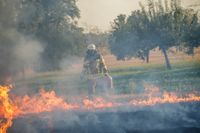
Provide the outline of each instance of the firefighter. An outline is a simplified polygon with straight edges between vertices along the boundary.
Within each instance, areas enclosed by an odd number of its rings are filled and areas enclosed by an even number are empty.
[[[91,45],[88,45],[85,57],[84,56],[84,61],[82,75],[87,78],[88,84],[88,94],[89,98],[92,98],[94,94],[97,84],[99,84],[104,90],[105,91],[109,89],[112,89],[113,87],[112,77],[108,74],[108,71],[106,66],[105,63],[103,56],[98,52],[95,45],[93,44],[89,44]]]

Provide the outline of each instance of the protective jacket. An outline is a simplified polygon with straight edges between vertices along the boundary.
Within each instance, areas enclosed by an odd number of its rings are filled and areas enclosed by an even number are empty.
[[[104,58],[103,57],[98,51],[94,50],[92,51],[88,50],[86,53],[86,55],[84,59],[83,72],[86,74],[91,75],[95,75],[100,74],[107,73],[107,68],[105,64]]]

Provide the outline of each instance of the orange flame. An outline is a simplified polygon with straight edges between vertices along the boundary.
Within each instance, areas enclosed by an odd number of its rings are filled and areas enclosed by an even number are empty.
[[[83,99],[83,103],[84,107],[86,107],[88,109],[100,109],[114,107],[115,106],[114,103],[110,102],[108,102],[104,99],[99,97],[97,98],[93,99],[95,100]]]
[[[174,92],[169,92],[163,91],[165,92],[161,93],[159,88],[155,86],[147,84],[145,85],[146,91],[145,89],[146,98],[144,99],[134,99],[129,102],[129,104],[137,106],[151,106],[156,104],[173,103],[187,102],[191,102],[200,101],[200,96],[196,95],[194,94],[196,93],[191,93],[187,94],[183,97],[184,96],[178,96],[178,93]],[[143,93],[142,95],[144,95]]]
[[[15,105],[18,107],[16,111],[15,109],[15,116],[30,114],[37,113],[47,112],[51,112],[53,110],[58,109],[67,110],[71,110],[79,107],[78,105],[74,104],[73,105],[71,104],[66,103],[62,98],[57,97],[54,91],[46,92],[47,91],[43,90],[44,89],[40,90],[39,95],[33,96],[34,97],[25,96],[22,98],[19,97],[15,98]]]
[[[138,100],[134,99],[129,102],[129,104],[139,106],[147,106],[159,104],[170,103],[174,103],[187,102],[191,102],[200,101],[200,96],[197,96],[193,94],[189,94],[185,97],[176,97],[178,96],[174,93],[164,92],[162,96],[158,97],[150,97],[147,99],[142,100],[140,99]]]
[[[116,107],[123,106],[149,106],[157,104],[169,103],[188,102],[193,102],[195,101],[200,102],[200,96],[194,93],[191,93],[184,96],[176,95],[179,93],[171,92],[165,92],[161,93],[158,87],[152,86],[150,85],[146,85],[146,89],[144,94],[136,95],[125,95],[113,96],[109,98],[115,101],[113,101],[107,100],[103,98],[99,97],[95,98],[92,100],[90,100],[86,98],[82,99],[82,102],[73,103],[69,103],[64,100],[63,98],[59,97],[57,97],[55,92],[53,91],[47,92],[43,90],[40,91],[39,94],[35,95],[31,97],[27,96],[21,97],[14,97],[12,101],[9,97],[8,93],[11,87],[6,87],[0,86],[0,118],[4,118],[0,121],[0,133],[6,133],[7,128],[9,128],[12,124],[12,119],[23,115],[31,114],[35,114],[45,112],[50,112],[58,109],[66,111],[69,110],[85,110],[83,109],[92,110],[103,109]]]
[[[10,100],[8,94],[10,87],[4,87],[0,86],[0,118],[1,116],[0,125],[0,133],[6,133],[8,126],[9,128],[12,124],[12,121],[14,112],[13,109],[14,111],[14,106],[12,105]]]

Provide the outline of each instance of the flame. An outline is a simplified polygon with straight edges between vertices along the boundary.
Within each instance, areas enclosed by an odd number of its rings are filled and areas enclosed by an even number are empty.
[[[8,86],[6,87],[0,86],[0,118],[1,116],[0,123],[0,133],[6,133],[8,126],[9,128],[12,124],[12,122],[14,111],[14,107],[11,102],[9,98],[8,93],[10,89],[10,87]]]
[[[15,104],[18,108],[15,111],[15,116],[25,115],[28,114],[32,114],[46,112],[50,112],[57,109],[67,110],[71,110],[79,107],[79,106],[75,104],[71,104],[67,103],[61,98],[56,96],[55,92],[54,91],[46,92],[43,88],[41,91],[40,89],[39,95],[33,96],[34,97],[25,96],[22,98],[19,97],[15,98]]]
[[[93,99],[95,100],[83,99],[83,104],[85,108],[90,109],[100,109],[114,107],[115,106],[114,103],[110,102],[108,102],[104,99],[100,97],[96,97],[98,98]]]
[[[158,97],[150,97],[147,99],[141,100],[140,98],[139,100],[135,99],[131,100],[129,103],[129,104],[137,106],[150,106],[158,104],[171,103],[176,103],[187,102],[191,102],[200,101],[200,96],[197,96],[193,94],[188,94],[187,96],[181,97],[179,97],[175,94],[177,93],[174,93],[164,92],[162,96]]]
[[[196,102],[200,101],[200,96],[199,96],[193,92],[194,93],[190,93],[183,96],[176,92],[170,92],[164,91],[162,94],[158,87],[152,85],[146,84],[145,87],[145,93],[146,95],[144,99],[134,99],[129,102],[130,105],[141,106],[150,106],[158,104],[170,103],[174,103],[189,102]],[[139,96],[142,97],[144,97],[144,93],[143,96]]]
[[[151,85],[146,85],[145,93],[134,95],[122,95],[112,96],[108,98],[97,97],[92,100],[83,97],[82,102],[78,102],[70,103],[60,97],[58,97],[54,91],[46,92],[44,89],[40,90],[38,94],[33,96],[26,96],[22,97],[14,96],[10,100],[8,93],[11,87],[7,86],[0,86],[0,119],[0,133],[6,133],[7,129],[12,126],[12,122],[13,118],[16,118],[25,115],[32,114],[36,114],[46,112],[50,112],[54,110],[62,110],[66,111],[71,110],[88,110],[93,111],[98,110],[102,110],[107,108],[111,108],[127,106],[149,106],[159,104],[169,103],[190,102],[200,102],[200,96],[196,93],[190,93],[186,95],[181,95],[175,92],[161,92],[159,88]]]

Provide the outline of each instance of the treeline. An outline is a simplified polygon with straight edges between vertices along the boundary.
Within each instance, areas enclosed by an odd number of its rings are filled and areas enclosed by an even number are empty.
[[[156,1],[152,0],[147,0],[146,5],[148,6],[144,6],[141,2],[139,4],[141,8],[140,10],[133,11],[131,15],[127,16],[122,14],[117,17],[112,24],[112,30],[109,39],[110,48],[112,53],[117,56],[119,60],[129,59],[133,57],[139,58],[145,60],[149,63],[149,54],[152,49],[158,48],[162,51],[165,58],[167,68],[171,69],[170,61],[168,57],[167,50],[172,47],[176,47],[178,49],[183,51],[188,54],[194,54],[194,48],[198,47],[200,43],[200,25],[198,16],[198,12],[192,9],[186,9],[181,6],[181,0],[160,0]]]
[[[38,71],[47,71],[56,70],[60,69],[60,61],[70,55],[81,55],[85,46],[86,42],[85,37],[83,33],[83,29],[77,26],[77,22],[80,16],[79,10],[76,4],[76,0],[10,0],[0,0],[0,66],[0,73],[1,81],[6,79],[9,75],[15,75],[18,71],[23,71],[25,67],[31,66]]]

